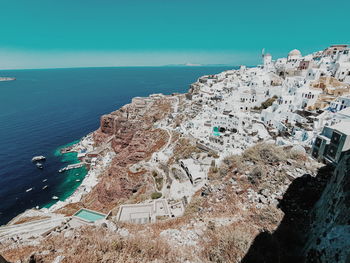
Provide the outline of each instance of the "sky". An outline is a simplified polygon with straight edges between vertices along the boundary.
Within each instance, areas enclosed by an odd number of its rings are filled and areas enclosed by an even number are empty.
[[[157,66],[173,64],[202,64],[255,65],[260,63],[262,47],[275,57],[286,56],[290,50],[297,48],[304,54],[323,49],[332,44],[350,44],[348,12],[350,8],[350,0],[295,0],[291,1],[279,0],[214,0],[91,0],[0,0],[0,69],[114,66]]]

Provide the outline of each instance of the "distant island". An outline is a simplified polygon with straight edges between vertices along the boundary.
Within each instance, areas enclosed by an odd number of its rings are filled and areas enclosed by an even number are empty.
[[[16,80],[16,78],[8,77],[0,77],[0,82],[3,81],[12,81]]]

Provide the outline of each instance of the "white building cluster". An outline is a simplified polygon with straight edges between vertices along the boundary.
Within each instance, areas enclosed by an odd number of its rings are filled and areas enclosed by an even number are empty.
[[[193,106],[186,113],[187,119],[178,129],[181,133],[193,136],[201,146],[224,155],[228,154],[239,153],[248,146],[259,141],[272,139],[279,144],[300,144],[309,149],[317,135],[325,125],[332,125],[339,122],[349,121],[349,115],[346,111],[350,105],[350,48],[346,45],[333,45],[327,49],[304,56],[296,49],[290,51],[287,57],[273,60],[271,54],[262,54],[262,65],[252,68],[242,67],[237,70],[229,70],[218,74],[201,77],[196,83],[192,84],[188,98]]]
[[[173,112],[171,116],[156,124],[156,128],[164,128],[170,135],[175,130],[190,142],[204,152],[199,153],[195,152],[183,159],[179,159],[168,167],[169,175],[172,179],[170,185],[161,189],[163,197],[170,201],[187,203],[198,190],[207,185],[211,173],[222,160],[229,155],[242,153],[246,148],[263,141],[283,145],[289,145],[301,152],[307,151],[316,159],[337,162],[350,151],[350,82],[348,66],[350,62],[349,49],[346,45],[335,45],[324,50],[304,56],[297,50],[290,51],[287,57],[273,60],[271,54],[262,54],[262,65],[255,67],[242,66],[238,69],[201,77],[191,85],[190,90],[185,96],[174,96]],[[147,164],[161,174],[158,163],[166,164],[167,160],[172,156],[174,149],[170,146],[155,154],[154,162]]]

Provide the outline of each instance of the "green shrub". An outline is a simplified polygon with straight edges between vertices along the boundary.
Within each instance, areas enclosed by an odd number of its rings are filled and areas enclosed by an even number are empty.
[[[153,199],[157,199],[161,197],[162,197],[162,193],[159,192],[155,192],[151,194],[151,198]]]
[[[162,190],[161,189],[163,185],[163,178],[161,177],[156,177],[155,180],[158,190]]]

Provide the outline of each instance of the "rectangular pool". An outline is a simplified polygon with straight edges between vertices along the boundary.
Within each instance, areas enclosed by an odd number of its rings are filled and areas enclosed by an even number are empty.
[[[74,216],[82,219],[86,221],[93,222],[97,221],[98,220],[103,219],[107,216],[104,214],[100,213],[90,210],[85,209],[80,209],[76,214],[75,212]]]

